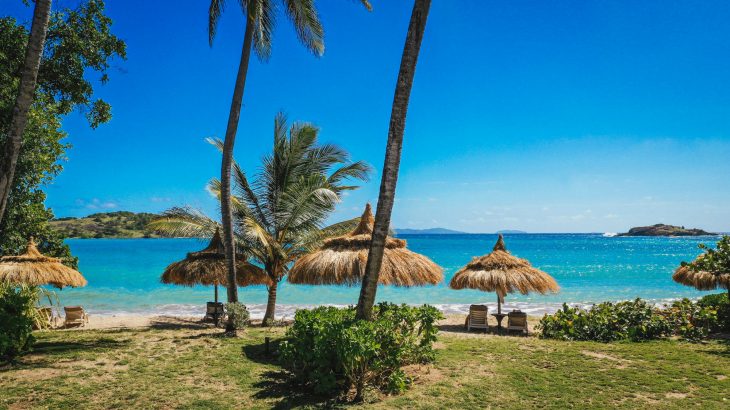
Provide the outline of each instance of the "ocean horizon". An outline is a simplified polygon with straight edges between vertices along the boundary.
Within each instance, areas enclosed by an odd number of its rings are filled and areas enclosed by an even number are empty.
[[[515,255],[529,260],[534,266],[551,274],[562,288],[557,294],[509,294],[505,299],[504,309],[517,308],[534,315],[553,312],[565,304],[587,306],[604,301],[632,300],[638,297],[660,305],[685,297],[695,299],[711,292],[702,292],[673,282],[670,275],[682,261],[690,261],[700,254],[699,243],[714,244],[716,237],[606,237],[601,234],[527,234],[505,234],[507,249]],[[93,315],[150,315],[193,316],[203,314],[206,302],[213,299],[213,287],[196,286],[190,287],[161,284],[160,276],[167,265],[185,257],[188,252],[199,250],[207,244],[202,239],[66,239],[74,255],[79,256],[79,269],[90,283],[84,288],[67,288],[57,292],[62,305],[82,305]],[[448,282],[456,271],[475,257],[490,252],[498,234],[403,235],[398,236],[407,241],[409,249],[427,256],[444,268],[444,282],[434,286],[407,288],[381,286],[378,291],[378,301],[413,304],[432,304],[446,313],[464,313],[472,303],[486,304],[496,310],[496,294],[471,290],[453,290],[448,288]],[[278,290],[277,317],[292,318],[296,309],[324,305],[345,306],[357,303],[360,287],[291,285],[284,278]],[[239,298],[249,309],[253,318],[263,317],[267,295],[265,286],[239,287]],[[221,287],[220,297],[225,299],[225,290]]]

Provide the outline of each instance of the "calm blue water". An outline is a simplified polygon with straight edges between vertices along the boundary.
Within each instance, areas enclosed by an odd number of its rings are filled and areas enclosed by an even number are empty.
[[[563,302],[586,304],[608,300],[624,300],[639,297],[659,302],[680,297],[696,298],[704,294],[671,281],[671,273],[682,260],[691,260],[699,254],[698,243],[714,244],[717,238],[611,238],[589,234],[528,234],[505,236],[507,247],[513,254],[530,260],[533,265],[551,274],[561,286],[561,292],[553,295],[507,295],[506,308],[517,307],[535,313],[554,310]],[[96,314],[110,314],[127,312],[157,314],[197,314],[202,312],[204,303],[213,297],[213,288],[164,285],[159,282],[160,274],[169,263],[184,258],[187,252],[203,248],[205,243],[195,239],[74,239],[66,241],[79,259],[80,270],[89,281],[87,288],[65,289],[58,293],[64,305],[81,304]],[[401,303],[428,303],[437,305],[447,312],[461,311],[472,302],[494,304],[497,296],[477,291],[448,289],[447,284],[455,272],[473,257],[488,253],[496,240],[496,235],[401,235],[413,251],[427,255],[445,269],[445,282],[437,286],[406,289],[381,287],[378,292],[378,299]],[[278,293],[278,313],[290,317],[295,307],[325,304],[345,305],[356,303],[360,288],[291,285],[283,281]],[[248,305],[254,316],[260,316],[267,296],[264,286],[240,288],[240,299]]]

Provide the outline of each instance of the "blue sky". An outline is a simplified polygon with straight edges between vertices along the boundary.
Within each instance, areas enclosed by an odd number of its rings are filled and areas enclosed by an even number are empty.
[[[730,232],[730,7],[727,1],[434,1],[432,6],[410,105],[393,225],[402,228],[446,227],[471,232],[519,229],[535,232],[588,232],[623,231],[632,226],[661,222]],[[106,0],[116,33],[128,43],[128,61],[116,61],[109,83],[97,90],[113,107],[114,120],[92,132],[79,115],[70,115],[63,124],[73,146],[63,173],[48,189],[48,203],[59,216],[78,216],[102,210],[160,211],[175,205],[189,204],[216,215],[217,204],[203,188],[219,171],[219,154],[203,138],[223,135],[242,42],[242,18],[234,0],[230,1],[213,48],[207,44],[207,2],[203,0],[158,1]],[[321,140],[340,144],[356,158],[381,168],[394,86],[412,1],[373,0],[374,12],[368,13],[354,1],[320,0],[319,6],[326,31],[326,54],[321,58],[312,57],[297,43],[287,20],[280,17],[271,60],[265,64],[255,61],[250,68],[235,156],[250,173],[270,147],[274,114],[282,109],[293,120],[311,121],[321,127]],[[366,201],[376,202],[380,174],[376,172],[370,182],[345,198],[331,221],[358,215]],[[18,0],[4,0],[2,12],[28,22],[32,11]],[[76,4],[74,0],[56,0],[54,8]]]

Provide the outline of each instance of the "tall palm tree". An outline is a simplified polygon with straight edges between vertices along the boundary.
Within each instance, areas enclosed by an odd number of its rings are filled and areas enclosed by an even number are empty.
[[[13,188],[13,180],[22,142],[22,137],[26,127],[29,109],[33,102],[39,68],[46,35],[48,28],[51,5],[51,0],[36,0],[30,34],[20,81],[18,94],[13,111],[10,128],[0,158],[0,223],[2,221],[8,199]]]
[[[326,238],[346,234],[358,224],[359,218],[324,227],[324,221],[334,209],[344,191],[357,189],[357,186],[346,184],[350,180],[366,180],[371,168],[362,161],[350,162],[348,154],[339,147],[329,144],[317,145],[318,128],[308,123],[295,123],[289,126],[284,115],[278,113],[274,122],[273,152],[263,159],[263,164],[252,184],[239,164],[233,163],[234,193],[232,197],[233,218],[237,243],[242,252],[261,264],[274,283],[268,289],[268,299],[263,324],[267,325],[274,320],[278,283],[285,277],[292,262],[303,254],[311,252],[318,248]],[[210,235],[216,223],[187,209],[173,209],[153,227],[175,234]],[[221,195],[222,183],[213,179],[209,188],[215,195]],[[222,151],[224,143],[213,139],[214,144]]]
[[[233,219],[231,203],[231,167],[233,160],[233,151],[240,115],[248,67],[252,48],[261,61],[266,61],[270,55],[272,42],[272,35],[275,24],[277,2],[273,0],[238,0],[245,17],[244,39],[223,146],[223,153],[221,167],[221,207],[226,259],[228,267],[228,283],[235,283],[235,251],[234,246]],[[310,51],[320,57],[324,51],[324,32],[313,0],[280,0],[286,14],[292,22],[299,41]],[[211,47],[215,36],[218,22],[226,4],[226,0],[211,0],[209,8],[209,40]],[[228,302],[238,302],[237,289],[234,285],[228,288]],[[365,7],[371,9],[368,0],[359,0]],[[227,331],[234,332],[232,323],[228,322]]]
[[[394,200],[400,162],[407,110],[418,57],[430,7],[431,0],[415,0],[409,25],[393,100],[385,158],[371,244],[357,307],[357,317],[361,319],[370,320],[375,299],[380,269],[383,257],[385,242],[388,232]]]

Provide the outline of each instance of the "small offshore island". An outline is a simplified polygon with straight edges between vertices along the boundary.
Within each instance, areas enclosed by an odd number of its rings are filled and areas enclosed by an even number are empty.
[[[632,228],[626,233],[619,234],[618,236],[711,236],[716,234],[705,231],[701,229],[686,229],[685,227],[662,224],[656,224],[651,226],[636,227]]]

